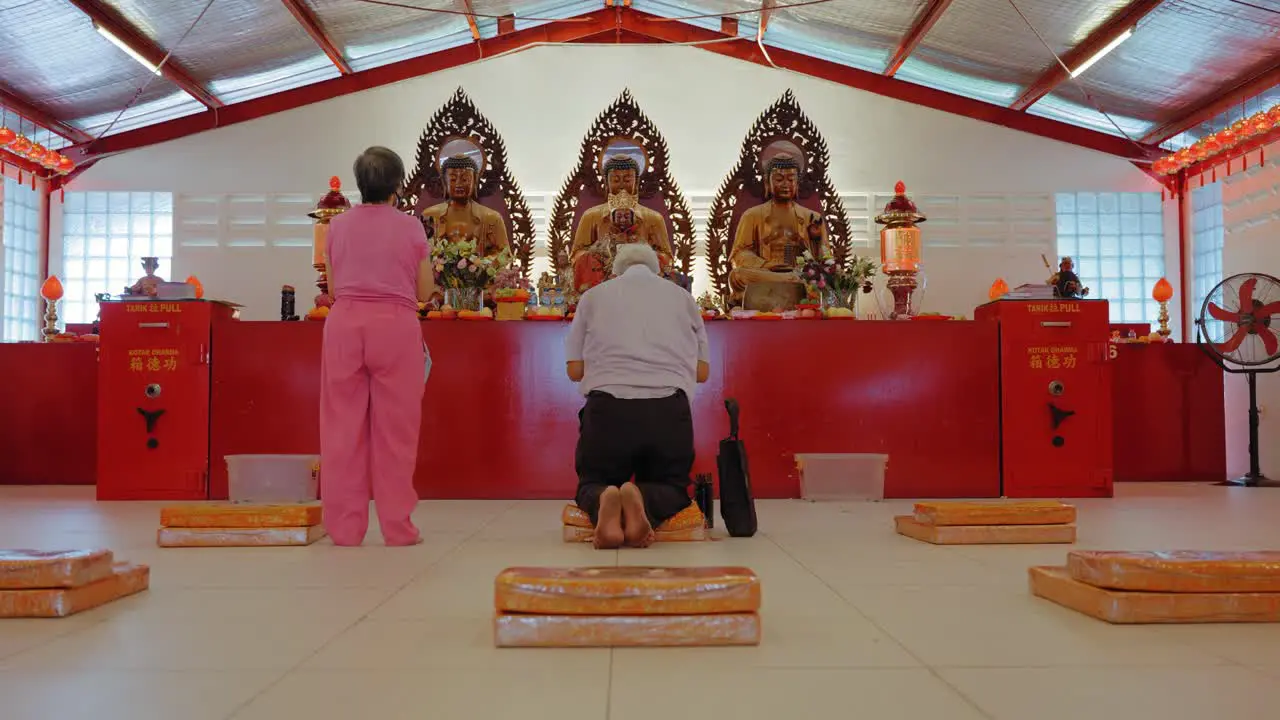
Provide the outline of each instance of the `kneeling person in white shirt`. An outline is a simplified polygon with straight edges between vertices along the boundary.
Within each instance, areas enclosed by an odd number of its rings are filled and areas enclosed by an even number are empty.
[[[566,344],[568,377],[578,383],[587,402],[580,414],[580,435],[574,459],[579,482],[575,502],[593,520],[596,548],[646,547],[654,541],[653,529],[691,504],[688,488],[695,454],[690,402],[697,383],[705,382],[709,372],[708,343],[700,311],[690,293],[659,275],[659,258],[648,244],[632,243],[617,247],[613,269],[616,277],[591,289],[580,298]]]

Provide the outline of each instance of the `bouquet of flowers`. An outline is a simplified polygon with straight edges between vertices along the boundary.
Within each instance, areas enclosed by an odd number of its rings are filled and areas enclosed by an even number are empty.
[[[804,283],[812,289],[835,299],[838,304],[845,305],[850,303],[858,290],[868,293],[872,290],[871,281],[878,269],[878,265],[867,257],[851,256],[847,262],[845,268],[841,268],[831,256],[818,257],[807,251],[803,255],[799,272]]]
[[[512,265],[510,253],[505,249],[495,256],[481,256],[477,250],[477,243],[473,240],[465,239],[456,241],[441,242],[434,249],[433,258],[437,281],[442,287],[452,289],[473,288],[482,289],[488,287],[500,271]]]
[[[497,272],[493,279],[492,285],[494,298],[498,302],[512,302],[527,303],[530,298],[530,286],[521,273],[519,267],[509,266]]]

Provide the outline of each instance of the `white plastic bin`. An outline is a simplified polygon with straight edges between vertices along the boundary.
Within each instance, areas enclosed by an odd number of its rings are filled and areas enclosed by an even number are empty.
[[[319,455],[232,455],[224,457],[228,468],[229,499],[233,502],[246,502],[272,504],[313,502],[317,499],[318,489]]]
[[[801,498],[812,501],[877,501],[884,499],[884,477],[889,455],[879,454],[795,454],[800,477]]]

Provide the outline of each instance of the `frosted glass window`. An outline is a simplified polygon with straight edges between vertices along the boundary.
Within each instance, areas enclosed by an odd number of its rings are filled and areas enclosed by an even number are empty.
[[[99,313],[94,295],[101,293],[120,294],[143,274],[141,263],[143,257],[157,256],[160,266],[156,274],[169,280],[173,241],[173,195],[165,192],[66,192],[63,213],[63,280],[66,290],[63,316],[67,322],[80,323],[92,322]]]
[[[1192,316],[1198,318],[1205,298],[1212,289],[1223,280],[1224,218],[1221,181],[1192,189],[1191,200],[1192,204],[1193,302],[1191,309]]]
[[[1084,285],[1090,288],[1090,299],[1109,299],[1111,322],[1156,323],[1159,309],[1150,296],[1153,286],[1165,273],[1165,262],[1161,200],[1159,193],[1080,193],[1056,194],[1057,255],[1074,258],[1076,271]]]
[[[0,236],[4,254],[4,275],[2,311],[3,321],[0,331],[0,339],[7,342],[36,340],[38,336],[40,304],[38,300],[40,284],[39,193],[7,176],[3,183],[3,224]]]

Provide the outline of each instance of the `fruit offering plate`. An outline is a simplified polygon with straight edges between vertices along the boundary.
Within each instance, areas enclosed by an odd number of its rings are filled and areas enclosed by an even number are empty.
[[[912,317],[912,321],[937,321],[952,320],[952,317],[947,315],[929,314],[931,315],[917,315]]]
[[[564,321],[566,316],[557,315],[527,315],[525,319],[532,321]]]

